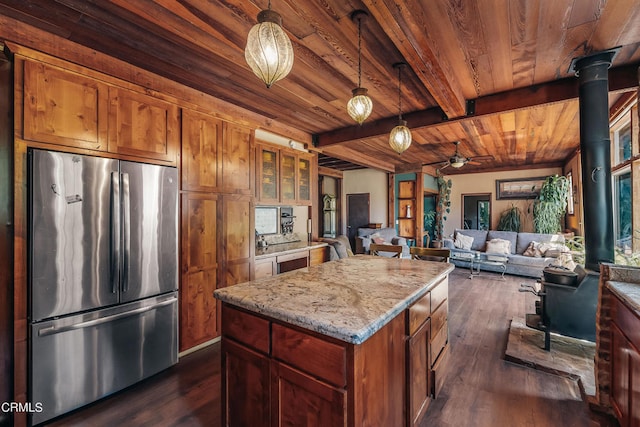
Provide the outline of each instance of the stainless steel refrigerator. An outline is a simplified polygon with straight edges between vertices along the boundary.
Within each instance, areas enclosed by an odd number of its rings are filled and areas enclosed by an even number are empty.
[[[178,352],[178,308],[177,304],[178,270],[177,209],[178,187],[176,168],[33,149],[28,151],[29,231],[29,402],[41,403],[42,412],[32,413],[31,424],[40,423],[129,386],[176,363]]]

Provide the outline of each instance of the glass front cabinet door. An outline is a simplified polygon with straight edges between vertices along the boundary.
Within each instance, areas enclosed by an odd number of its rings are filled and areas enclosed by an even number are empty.
[[[292,154],[281,152],[280,161],[281,184],[280,188],[281,192],[281,201],[284,203],[292,203],[296,201],[296,158],[295,154]]]
[[[298,200],[300,203],[311,204],[311,162],[309,158],[303,157],[299,157],[298,160]]]
[[[258,187],[259,191],[258,197],[261,202],[278,202],[279,198],[278,189],[278,170],[278,150],[263,146],[259,146],[258,149],[259,160],[258,164],[259,172],[258,170],[259,183]]]

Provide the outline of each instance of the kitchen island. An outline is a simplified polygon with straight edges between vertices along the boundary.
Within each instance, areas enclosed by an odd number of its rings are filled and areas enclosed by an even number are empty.
[[[450,264],[360,255],[218,290],[213,295],[222,301],[223,425],[315,425],[348,426],[381,425],[415,425],[422,419],[431,398],[438,394],[448,350],[447,314],[448,274],[454,267]]]

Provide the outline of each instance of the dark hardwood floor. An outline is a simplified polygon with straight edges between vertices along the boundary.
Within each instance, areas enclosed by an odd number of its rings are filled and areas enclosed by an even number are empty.
[[[616,421],[591,412],[581,398],[577,383],[571,380],[506,362],[502,358],[506,344],[509,320],[532,310],[533,296],[516,291],[520,283],[533,280],[508,276],[506,281],[497,280],[500,276],[483,272],[481,276],[468,280],[468,270],[456,269],[453,273],[449,288],[450,364],[441,396],[431,404],[421,426],[456,427],[518,427],[616,426]],[[220,343],[181,358],[178,365],[138,385],[57,420],[50,426],[218,426],[220,422]]]

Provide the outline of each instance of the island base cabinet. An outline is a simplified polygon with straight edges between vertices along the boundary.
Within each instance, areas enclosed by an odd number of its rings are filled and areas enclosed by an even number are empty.
[[[272,362],[273,426],[281,427],[312,426],[322,427],[327,426],[333,426],[338,427],[347,425],[346,406],[346,391],[331,386],[278,362]]]
[[[425,414],[431,400],[432,386],[430,355],[429,347],[430,325],[429,318],[418,330],[413,336],[410,336],[407,342],[408,354],[407,384],[408,388],[408,426],[417,426],[420,422]]]
[[[266,427],[270,426],[270,409],[269,404],[270,380],[270,360],[265,356],[241,346],[230,340],[222,340],[222,359],[223,375],[222,386],[224,395],[223,420],[223,425],[228,426]]]

